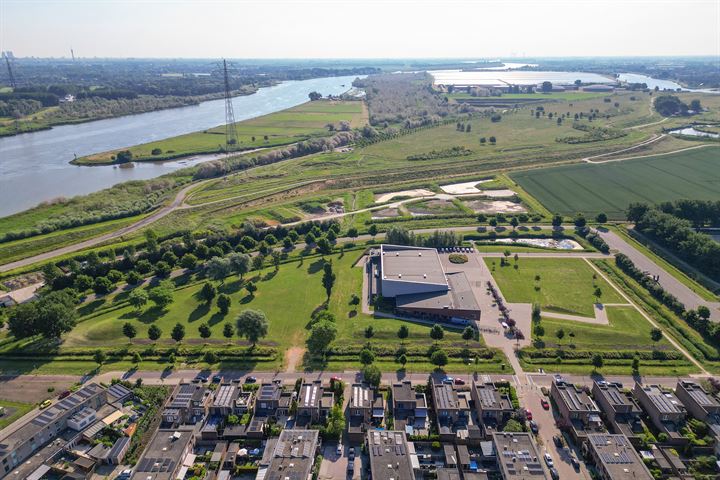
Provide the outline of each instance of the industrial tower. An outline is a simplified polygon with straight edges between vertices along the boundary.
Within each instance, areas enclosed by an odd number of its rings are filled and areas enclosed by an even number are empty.
[[[238,137],[236,128],[233,108],[231,91],[229,82],[227,62],[223,58],[224,89],[225,87],[225,119],[226,123],[225,127],[226,149],[228,151],[232,150],[238,146]]]
[[[12,69],[10,61],[10,56],[7,52],[3,52],[2,54],[5,59],[7,67],[9,77],[10,85],[13,89],[13,91],[16,87],[16,83]]]

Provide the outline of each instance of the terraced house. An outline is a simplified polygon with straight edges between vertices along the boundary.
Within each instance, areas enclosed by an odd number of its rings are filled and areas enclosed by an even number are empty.
[[[640,445],[640,436],[644,434],[643,424],[641,417],[642,411],[635,401],[630,395],[626,394],[615,384],[605,382],[601,383],[595,382],[592,388],[592,394],[593,398],[601,410],[606,420],[615,434],[623,434],[635,445]]]
[[[671,444],[682,445],[688,443],[688,439],[682,435],[681,430],[685,425],[687,416],[687,412],[684,406],[672,391],[665,391],[658,385],[642,385],[636,382],[633,392],[639,403],[646,413],[655,427],[659,432],[667,437],[666,442]]]
[[[554,401],[563,420],[570,430],[575,440],[580,442],[585,439],[588,433],[597,432],[602,432],[605,430],[600,415],[600,411],[595,403],[586,390],[577,386],[555,378],[551,386],[551,397]]]

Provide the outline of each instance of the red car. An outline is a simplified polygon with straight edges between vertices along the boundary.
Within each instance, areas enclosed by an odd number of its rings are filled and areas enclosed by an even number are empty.
[[[59,394],[58,398],[61,399],[63,399],[70,395],[71,392],[68,390],[66,390]]]
[[[549,410],[550,407],[548,401],[544,399],[541,399],[541,404],[543,409],[548,410]]]
[[[334,376],[330,378],[331,383],[343,381],[342,380],[341,378],[337,376]]]
[[[454,380],[454,384],[457,385],[465,385],[466,382],[463,380],[459,378],[455,378]]]
[[[525,411],[527,420],[531,420],[533,419],[532,412],[530,410],[526,409]]]

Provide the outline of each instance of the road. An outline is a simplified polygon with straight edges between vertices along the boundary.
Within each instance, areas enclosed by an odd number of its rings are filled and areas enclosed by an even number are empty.
[[[609,230],[597,230],[600,235],[610,248],[624,254],[630,258],[639,270],[649,272],[649,274],[659,276],[659,283],[665,290],[673,295],[689,309],[695,309],[701,305],[707,306],[711,311],[711,318],[713,321],[720,322],[720,302],[710,302],[705,300],[637,249],[616,233]]]

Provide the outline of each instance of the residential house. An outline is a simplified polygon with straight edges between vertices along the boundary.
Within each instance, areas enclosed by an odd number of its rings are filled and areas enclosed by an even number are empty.
[[[319,379],[310,383],[303,383],[301,387],[298,399],[297,414],[297,422],[301,425],[306,425],[324,422],[334,405],[334,394],[330,391],[326,391]]]
[[[503,424],[510,418],[514,411],[509,394],[500,392],[498,388],[492,383],[477,383],[473,380],[471,394],[477,416],[485,429],[485,433],[488,437],[494,431],[496,431],[498,426]]]
[[[212,401],[212,392],[199,383],[182,383],[177,386],[162,413],[162,420],[164,425],[171,426],[176,426],[184,424],[193,424],[202,420],[207,415],[209,407]]]
[[[653,477],[636,451],[627,438],[623,434],[592,433],[587,435],[583,448],[591,458],[596,468],[596,472],[601,480],[653,480]]]
[[[391,388],[392,402],[392,410],[394,421],[394,428],[397,430],[403,430],[408,434],[427,434],[429,431],[428,408],[426,397],[424,393],[416,392],[410,381],[404,381],[402,382],[393,384]]]
[[[373,426],[380,426],[384,420],[385,402],[383,395],[375,389],[365,384],[356,383],[351,386],[351,392],[350,401],[348,407],[348,435],[351,442],[358,443],[362,443],[367,430]]]
[[[306,479],[310,478],[318,448],[319,431],[315,430],[302,430],[288,429],[282,431],[272,450],[268,465],[262,462],[256,478],[268,480]]]
[[[706,423],[710,431],[711,436],[715,439],[715,454],[720,458],[720,401],[715,397],[710,394],[700,385],[694,382],[679,380],[675,392],[677,397],[683,404],[689,413],[695,418]]]
[[[629,395],[625,393],[615,383],[601,382],[594,382],[592,389],[592,394],[593,398],[600,409],[605,419],[610,426],[613,433],[625,435],[634,445],[639,446],[644,430],[644,426],[641,417],[642,411],[634,399]]]
[[[575,441],[580,443],[584,440],[588,433],[599,433],[605,431],[600,415],[600,411],[596,404],[585,389],[576,386],[559,379],[555,379],[552,383],[551,388],[551,397],[554,401],[566,427],[568,428]]]
[[[547,479],[537,447],[531,434],[526,432],[515,433],[507,432],[493,432],[492,438],[497,456],[497,463],[503,479],[508,480]]]
[[[460,392],[455,385],[442,382],[437,382],[433,381],[432,388],[432,396],[438,429],[441,440],[448,441],[461,441],[467,438],[468,426],[471,422],[470,414],[470,393],[465,391]]]
[[[674,445],[683,445],[688,443],[688,439],[681,434],[681,430],[685,425],[687,415],[687,411],[683,405],[673,392],[669,391],[664,391],[659,385],[642,385],[636,382],[633,392],[641,407],[644,409],[652,423],[659,432],[658,437],[664,434],[667,438],[657,438],[663,443],[668,443]]]
[[[415,480],[415,470],[419,468],[416,456],[413,463],[412,456],[414,450],[411,443],[407,442],[405,432],[401,431],[371,430],[366,433],[366,442],[369,459],[371,480]]]

